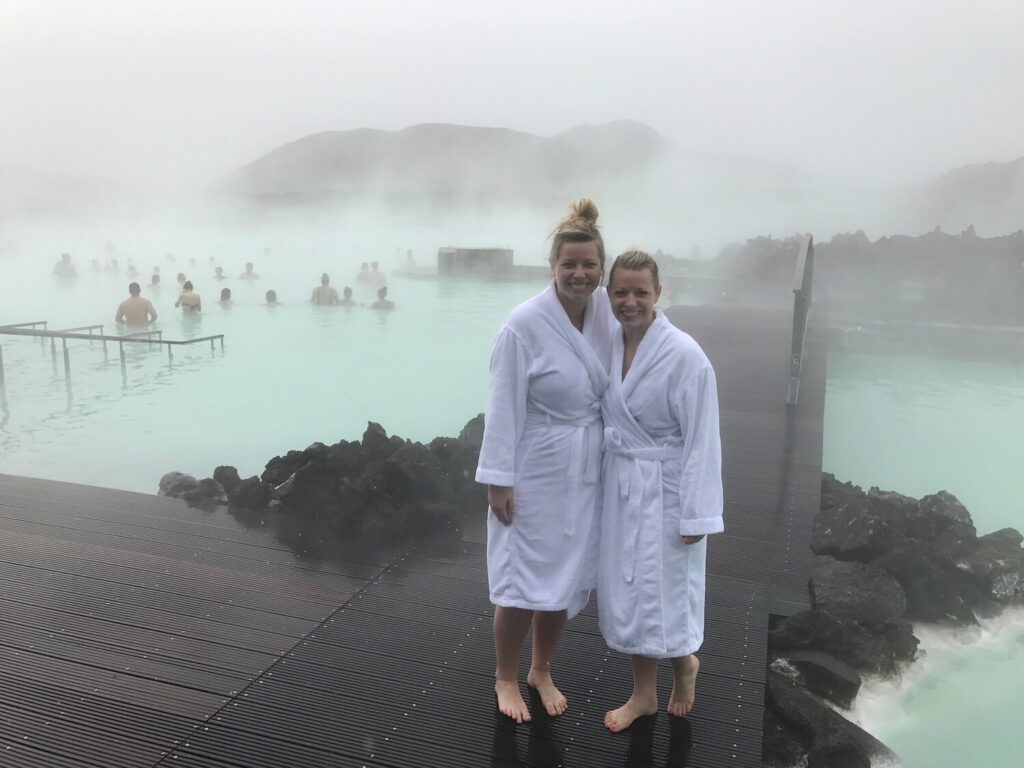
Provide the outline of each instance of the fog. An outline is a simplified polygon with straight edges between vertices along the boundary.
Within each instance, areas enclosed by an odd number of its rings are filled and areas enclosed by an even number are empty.
[[[890,184],[923,181],[961,164],[1010,160],[1024,154],[1024,106],[1018,82],[1024,59],[1019,33],[1024,12],[1017,0],[985,0],[970,4],[912,0],[896,4],[871,0],[694,3],[526,2],[506,6],[460,0],[438,3],[392,0],[372,4],[318,0],[272,3],[102,0],[81,5],[49,0],[4,0],[0,5],[0,88],[5,95],[0,134],[0,164],[152,187],[200,185],[288,141],[322,130],[369,127],[392,130],[423,122],[503,126],[547,136],[580,124],[628,118],[647,123],[690,152],[756,158],[847,181]]]

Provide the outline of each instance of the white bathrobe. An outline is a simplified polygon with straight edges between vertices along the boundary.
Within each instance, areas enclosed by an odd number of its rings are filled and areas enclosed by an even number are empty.
[[[602,403],[605,426],[604,500],[602,513],[598,596],[601,630],[610,648],[624,653],[659,658],[674,658],[696,652],[703,641],[706,538],[687,546],[680,537],[711,534],[723,531],[723,501],[718,403],[715,374],[699,345],[659,313],[641,341],[624,381],[621,376],[624,348],[622,328],[613,333],[611,381]]]
[[[495,341],[490,364],[491,385],[482,446],[476,476],[479,483],[512,487],[516,508],[511,525],[505,526],[488,510],[487,556],[490,599],[495,605],[545,611],[568,610],[570,618],[584,607],[596,582],[600,505],[600,472],[603,437],[600,400],[607,386],[613,320],[606,292],[600,288],[588,299],[582,334],[572,325],[552,285],[516,308],[506,320]]]

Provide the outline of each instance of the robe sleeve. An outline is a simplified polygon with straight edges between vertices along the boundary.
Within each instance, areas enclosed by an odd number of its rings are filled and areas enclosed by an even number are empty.
[[[510,487],[515,485],[516,448],[524,429],[526,414],[526,397],[528,382],[528,356],[521,339],[510,328],[503,328],[495,340],[490,362],[490,386],[483,438],[475,479],[480,483]]]
[[[677,414],[684,438],[684,449],[679,490],[680,509],[679,534],[686,536],[696,536],[717,533],[724,531],[721,448],[716,377],[710,365],[705,365],[699,371],[682,382],[676,400]]]

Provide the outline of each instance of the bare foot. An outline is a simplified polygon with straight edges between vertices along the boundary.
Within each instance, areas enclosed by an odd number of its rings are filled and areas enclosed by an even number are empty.
[[[560,716],[567,710],[567,699],[554,684],[549,673],[531,669],[527,678],[527,683],[536,690],[547,713],[551,716]]]
[[[674,676],[674,683],[667,710],[670,715],[680,717],[688,715],[694,707],[695,695],[695,684],[700,665],[699,660],[694,654],[678,660],[673,664]]]
[[[528,708],[521,694],[517,680],[495,680],[495,692],[497,699],[497,705],[500,712],[517,723],[529,722],[531,718]]]
[[[632,696],[622,707],[607,712],[604,719],[604,726],[613,732],[620,732],[630,727],[637,718],[656,714],[658,710],[658,702],[656,698],[639,698]]]

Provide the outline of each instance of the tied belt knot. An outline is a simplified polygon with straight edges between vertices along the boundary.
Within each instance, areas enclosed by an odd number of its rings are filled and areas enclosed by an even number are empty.
[[[526,421],[526,427],[559,426],[573,428],[573,433],[571,438],[568,468],[570,482],[589,484],[596,483],[598,479],[599,462],[591,460],[585,444],[588,427],[601,421],[600,405],[596,404],[594,408],[584,416],[576,419],[559,418],[539,411],[528,411]],[[574,504],[566,504],[563,519],[563,534],[568,537],[575,534],[575,523]]]
[[[623,457],[624,461],[619,462],[618,482],[623,525],[623,549],[621,567],[622,576],[628,584],[634,581],[644,490],[648,485],[655,491],[649,503],[658,505],[657,521],[660,527],[663,501],[662,462],[668,460],[683,459],[683,445],[642,445],[624,446],[622,433],[614,427],[606,427],[604,431],[604,452]],[[651,440],[650,436],[644,435],[645,442]]]

